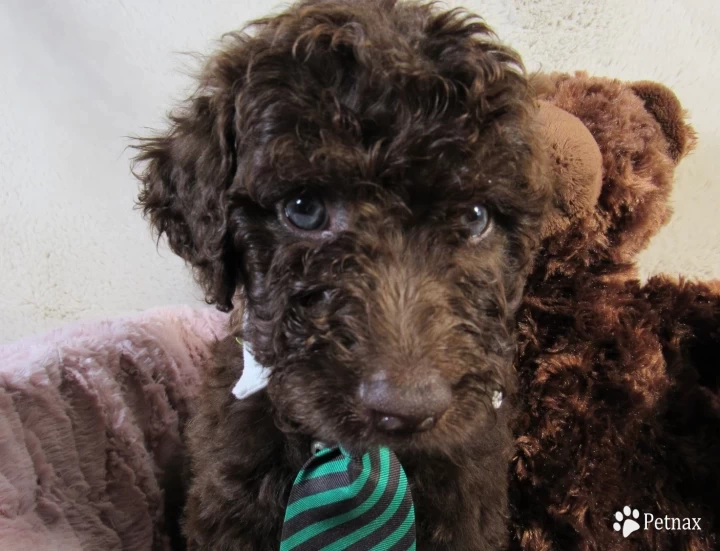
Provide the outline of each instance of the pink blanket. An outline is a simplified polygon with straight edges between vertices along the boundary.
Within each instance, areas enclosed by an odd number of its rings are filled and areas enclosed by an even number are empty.
[[[0,347],[0,547],[3,551],[122,550],[170,550],[174,496],[182,471],[182,430],[191,412],[200,377],[199,369],[208,356],[210,343],[223,335],[226,316],[213,310],[181,307],[152,310],[138,316],[84,323]]]

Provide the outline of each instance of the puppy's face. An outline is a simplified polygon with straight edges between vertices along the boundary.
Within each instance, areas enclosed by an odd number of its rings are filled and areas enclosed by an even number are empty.
[[[306,2],[277,17],[259,23],[252,34],[231,35],[227,46],[208,61],[198,92],[175,117],[167,135],[143,142],[140,160],[146,162],[140,202],[176,252],[192,263],[212,302],[228,306],[238,290],[244,300],[247,320],[243,335],[261,364],[272,367],[268,390],[279,415],[308,435],[357,447],[381,443],[404,449],[445,449],[482,436],[482,429],[495,421],[492,400],[513,391],[513,314],[520,300],[547,195],[539,173],[525,83],[515,55],[492,41],[484,24],[460,12],[438,14],[430,7],[390,2]]]

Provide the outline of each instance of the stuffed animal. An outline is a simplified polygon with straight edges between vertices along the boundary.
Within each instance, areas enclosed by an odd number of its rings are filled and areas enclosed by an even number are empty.
[[[518,317],[518,417],[515,424],[517,451],[511,465],[512,548],[532,551],[584,549],[717,550],[720,532],[720,285],[656,276],[643,284],[637,277],[636,256],[670,216],[669,196],[675,164],[694,147],[695,136],[676,97],[664,86],[647,82],[629,84],[580,74],[537,75],[533,83],[541,99],[538,119],[545,129],[555,182],[554,215],[543,229],[543,244]]]

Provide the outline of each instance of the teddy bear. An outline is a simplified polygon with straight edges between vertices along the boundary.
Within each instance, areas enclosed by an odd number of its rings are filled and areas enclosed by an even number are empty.
[[[639,280],[635,257],[671,215],[669,200],[675,165],[692,149],[696,138],[675,95],[663,85],[650,82],[629,83],[577,74],[536,75],[531,81],[539,97],[538,121],[544,128],[555,187],[550,216],[542,231],[543,242],[518,315],[517,369],[520,383],[515,424],[516,452],[510,466],[512,549],[531,551],[584,549],[716,550],[720,536],[720,284],[656,276],[643,283]]]

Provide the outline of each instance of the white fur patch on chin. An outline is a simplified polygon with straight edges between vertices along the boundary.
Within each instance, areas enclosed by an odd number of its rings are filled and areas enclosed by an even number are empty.
[[[243,355],[244,365],[243,374],[232,389],[232,394],[238,399],[242,399],[266,387],[270,369],[259,364],[255,359],[247,344],[243,342]]]

